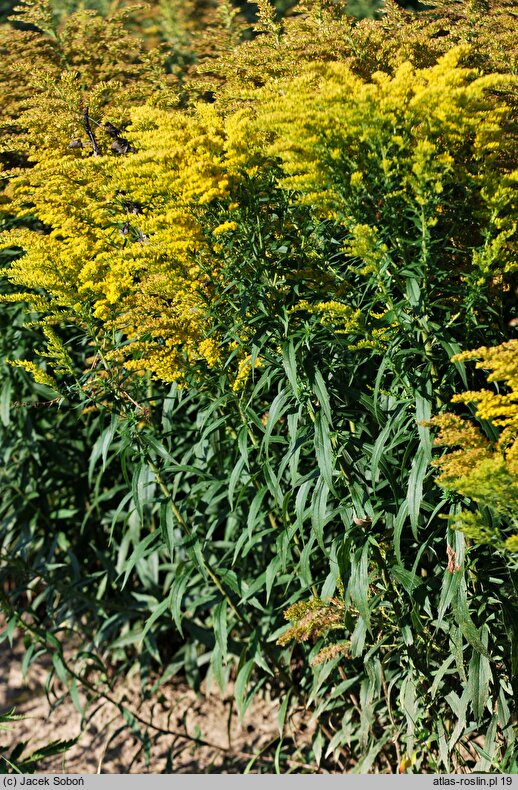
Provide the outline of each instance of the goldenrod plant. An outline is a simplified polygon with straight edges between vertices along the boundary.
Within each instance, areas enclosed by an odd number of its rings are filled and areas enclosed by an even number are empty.
[[[398,298],[409,299],[413,314],[402,325],[418,325],[431,346],[433,333],[423,307],[429,292],[437,292],[455,312],[453,322],[468,327],[477,319],[475,292],[485,283],[513,272],[510,238],[513,231],[512,200],[515,177],[501,169],[502,122],[508,112],[504,103],[497,107],[488,92],[509,84],[510,76],[481,77],[457,64],[465,51],[457,48],[430,69],[415,70],[407,63],[391,78],[379,74],[371,84],[353,75],[347,66],[309,67],[302,76],[257,92],[253,111],[240,110],[223,118],[213,105],[200,105],[193,115],[146,105],[130,112],[124,132],[103,116],[95,93],[82,114],[73,79],[66,77],[59,87],[63,104],[43,97],[21,118],[39,147],[31,156],[35,166],[12,179],[8,193],[19,217],[35,214],[52,232],[17,230],[5,237],[5,244],[25,248],[27,254],[11,265],[10,281],[38,292],[37,308],[47,314],[46,321],[72,320],[103,338],[103,353],[135,371],[149,370],[162,381],[181,381],[185,366],[224,364],[224,337],[215,333],[210,294],[233,286],[232,263],[247,268],[250,217],[259,209],[253,204],[263,189],[297,192],[291,204],[308,204],[307,220],[330,222],[344,261],[330,268],[325,251],[329,230],[292,244],[322,248],[283,252],[284,271],[276,271],[277,307],[321,314],[323,323],[360,340],[386,334],[400,327],[395,312]],[[316,276],[325,271],[328,281],[320,305],[294,299],[288,280],[296,276],[304,253]],[[329,298],[352,279],[376,281],[378,298],[363,317],[358,301],[361,285],[342,304]],[[109,348],[115,331],[125,337],[124,347]],[[477,215],[468,229],[461,221],[476,205]],[[411,284],[398,273],[416,267]],[[244,321],[243,338],[248,334],[249,312]],[[465,277],[474,287],[458,289]]]
[[[292,741],[286,724],[297,702],[312,710],[318,729],[303,761],[317,770],[437,772],[512,770],[517,757],[512,705],[516,682],[516,575],[511,508],[513,463],[516,189],[516,146],[513,131],[512,8],[501,1],[485,11],[470,1],[411,14],[386,1],[379,19],[353,19],[341,3],[309,2],[282,18],[261,1],[253,38],[237,43],[245,31],[234,8],[218,4],[214,40],[199,45],[197,65],[187,59],[172,79],[145,37],[133,72],[124,37],[119,61],[98,66],[83,48],[85,83],[78,64],[35,69],[10,120],[4,199],[4,387],[0,405],[6,433],[1,532],[3,578],[12,578],[2,601],[10,626],[23,625],[32,656],[44,648],[77,705],[77,688],[88,688],[86,708],[111,697],[112,674],[140,671],[146,694],[179,671],[197,688],[205,677],[225,689],[232,680],[240,715],[262,689],[280,701],[280,737],[272,757],[279,772],[287,770]],[[431,415],[447,443],[470,440],[441,460],[441,490],[432,461]],[[483,429],[445,415],[455,394],[478,404]],[[154,735],[153,724],[122,702],[119,709],[143,746]],[[481,346],[481,361],[508,390],[485,392],[482,372],[466,363]],[[63,643],[73,637],[78,660],[64,659]],[[82,21],[65,15],[58,22],[57,34]],[[11,406],[13,402],[54,404],[42,411]],[[35,465],[35,453],[52,458],[44,475]],[[58,462],[61,430],[67,469]],[[490,492],[488,470],[499,474]]]
[[[379,20],[367,19],[359,20],[349,14],[345,3],[336,3],[329,0],[299,3],[293,11],[280,21],[275,15],[271,3],[265,1],[258,4],[259,18],[254,37],[245,41],[231,55],[224,50],[216,61],[207,54],[208,65],[213,78],[212,86],[220,101],[235,106],[245,101],[246,92],[276,79],[297,76],[302,64],[341,62],[363,79],[369,79],[378,71],[393,74],[402,63],[408,61],[418,68],[433,66],[441,56],[457,46],[470,46],[467,65],[482,69],[484,73],[497,72],[516,74],[515,8],[512,0],[492,0],[489,11],[468,0],[453,4],[444,0],[435,0],[418,14],[408,11],[392,0],[384,0]],[[200,72],[205,70],[205,56],[201,49],[198,54]]]
[[[36,95],[47,96],[48,107],[46,113],[40,105],[39,120],[44,127],[47,113],[54,112],[56,116],[70,109],[74,100],[81,106],[91,103],[89,92],[93,90],[102,108],[115,100],[119,113],[124,113],[128,103],[140,101],[152,92],[156,93],[168,81],[162,65],[165,56],[157,47],[148,49],[143,39],[131,30],[132,10],[121,8],[105,18],[90,9],[79,10],[60,19],[51,0],[30,0],[15,9],[10,22],[0,24],[0,45],[2,53],[2,72],[0,78],[2,149],[15,152],[23,142],[18,138],[25,128],[20,118],[21,113],[30,109]],[[37,139],[32,139],[32,145],[37,146]],[[60,89],[60,82],[66,86]]]

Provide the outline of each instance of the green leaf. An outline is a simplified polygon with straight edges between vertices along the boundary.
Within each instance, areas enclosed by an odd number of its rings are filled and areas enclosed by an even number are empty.
[[[324,479],[320,478],[318,481],[313,494],[311,506],[311,520],[312,530],[322,550],[325,551],[324,538],[323,531],[328,519],[328,499],[330,491]]]
[[[247,518],[247,529],[250,535],[256,528],[264,522],[263,500],[268,491],[267,486],[262,486],[254,496],[250,506]]]
[[[429,691],[431,699],[433,700],[438,690],[442,680],[447,671],[456,658],[452,655],[450,655],[444,661],[436,672],[434,679]]]
[[[166,611],[170,610],[171,606],[171,593],[155,607],[150,617],[146,619],[144,628],[143,629],[140,640],[141,644],[144,642],[145,637],[153,625]]]
[[[354,765],[351,771],[351,774],[361,774],[363,775],[369,773],[374,763],[375,759],[392,737],[390,732],[386,732],[380,737],[375,739],[370,745],[367,750],[362,753],[359,760],[356,765]]]
[[[332,426],[332,414],[328,392],[322,375],[318,369],[316,369],[314,375],[313,390],[318,400],[320,408],[321,408],[329,426]]]
[[[56,674],[63,684],[68,688],[70,676],[68,670],[65,666],[63,662],[62,657],[58,653],[54,653],[52,657],[52,661]]]
[[[144,523],[144,510],[147,505],[154,501],[154,494],[156,487],[156,480],[155,475],[149,467],[147,463],[141,463],[136,468],[132,480],[132,492],[134,504],[141,523]]]
[[[271,593],[273,585],[282,565],[282,558],[279,556],[275,556],[270,562],[267,567],[265,575],[266,603],[268,603]]]
[[[246,459],[240,456],[237,461],[233,469],[229,480],[227,494],[230,506],[233,510],[234,506],[234,496],[235,490],[243,474],[246,463]]]
[[[454,625],[450,625],[450,638],[452,654],[455,660],[457,671],[461,680],[465,683],[467,682],[467,678],[464,665],[464,644],[462,632],[460,628]]]
[[[217,605],[214,610],[213,617],[213,625],[216,642],[219,646],[222,656],[226,656],[227,652],[228,636],[228,624],[227,619],[228,607],[228,603],[226,599],[222,599]]]
[[[281,509],[283,505],[283,493],[280,484],[270,463],[265,461],[262,466],[264,478],[270,492]]]
[[[458,592],[459,587],[461,583],[462,575],[461,571],[449,572],[445,566],[437,616],[436,627],[438,628],[443,624],[445,615]]]
[[[191,563],[181,566],[177,569],[171,590],[170,600],[171,610],[175,624],[181,634],[183,634],[182,627],[182,608],[183,598],[194,569]]]
[[[9,427],[10,417],[11,394],[12,386],[10,379],[6,379],[3,385],[0,396],[0,418],[1,422],[5,427]]]
[[[315,419],[314,429],[315,429],[314,439],[315,453],[317,462],[319,469],[329,491],[334,492],[333,478],[334,462],[334,453],[332,447],[329,428],[329,424],[325,418],[323,412],[318,412]]]
[[[395,556],[399,563],[401,563],[401,535],[408,516],[408,503],[405,499],[400,505],[394,521],[393,533],[394,549]]]
[[[421,299],[421,290],[419,284],[419,280],[416,278],[412,278],[408,277],[406,280],[406,294],[409,302],[412,307],[418,307],[420,303]]]
[[[281,347],[283,358],[283,363],[285,371],[293,393],[297,398],[299,393],[299,389],[297,375],[297,365],[295,349],[292,341],[288,341],[283,343]]]
[[[221,692],[224,694],[227,683],[227,679],[225,669],[225,664],[224,657],[222,654],[220,645],[217,643],[212,651],[210,658],[210,667]]]
[[[473,713],[476,720],[480,721],[485,711],[489,696],[489,689],[492,678],[491,666],[488,658],[474,648],[469,665],[468,674],[468,686],[470,693]],[[482,626],[479,633],[479,639],[481,643],[487,651],[488,639],[488,631],[487,626]]]
[[[250,701],[246,699],[250,676],[254,666],[254,662],[252,658],[239,665],[234,691],[238,713],[240,718],[243,717]]]
[[[418,696],[415,678],[411,674],[407,674],[402,680],[400,692],[400,703],[406,719],[407,724],[406,739],[407,752],[412,753],[414,749],[414,738],[420,715]]]
[[[423,496],[423,485],[431,458],[431,451],[426,447],[421,444],[418,448],[413,460],[408,481],[407,496],[408,511],[413,532],[415,537],[417,537],[417,531],[419,515]]]
[[[480,757],[473,769],[475,773],[489,772],[494,765],[499,751],[499,747],[496,741],[498,720],[498,715],[496,714],[492,717],[485,735],[483,748],[479,748],[478,744],[473,744]]]
[[[460,699],[452,692],[445,698],[448,703],[457,717],[457,722],[448,743],[448,748],[450,753],[457,742],[462,736],[466,728],[466,717],[467,709],[470,699],[470,691],[467,686],[464,690]]]
[[[297,520],[297,525],[301,526],[305,519],[306,505],[307,499],[310,491],[315,482],[315,479],[318,478],[318,473],[312,473],[311,477],[303,482],[301,484],[298,489],[295,501],[295,512]]]
[[[430,429],[419,424],[422,421],[426,421],[430,420],[432,411],[431,402],[432,397],[431,393],[427,397],[423,397],[420,393],[416,393],[416,420],[418,424],[418,431],[421,445],[424,449],[425,453],[428,453],[431,459],[432,446],[432,442]]]
[[[316,765],[320,766],[321,761],[322,757],[322,753],[324,742],[324,737],[322,732],[320,728],[318,728],[312,744],[312,747],[315,758]]]
[[[393,429],[393,424],[392,420],[388,420],[386,424],[377,438],[373,448],[371,459],[371,477],[373,482],[377,482],[378,478],[379,466],[382,455],[389,437]]]
[[[115,414],[111,416],[109,427],[104,430],[94,444],[90,457],[88,475],[89,482],[91,483],[97,462],[101,457],[102,463],[102,473],[104,473],[106,467],[108,452],[116,433],[119,422],[119,416]]]
[[[288,395],[285,390],[281,390],[274,399],[271,404],[269,410],[264,434],[261,446],[261,452],[268,456],[270,439],[273,429],[278,421],[288,409],[290,405],[290,400]]]
[[[176,524],[173,512],[169,501],[160,503],[159,520],[162,539],[170,555],[172,560],[174,556],[175,546],[175,534]]]
[[[439,335],[437,339],[439,343],[447,354],[448,359],[464,350],[457,342],[445,338]],[[461,378],[463,384],[466,389],[468,389],[468,381],[466,371],[466,367],[464,362],[453,362],[454,365]]]
[[[351,574],[348,591],[352,601],[358,610],[368,629],[370,630],[369,586],[369,572],[368,568],[369,552],[369,543],[367,540],[363,546],[356,549],[352,557]]]
[[[446,771],[450,774],[450,765],[448,745],[444,726],[440,718],[437,722],[438,740],[439,756],[442,764]]]
[[[356,622],[351,638],[351,655],[355,658],[361,656],[364,650],[368,630],[367,625],[363,617],[359,616]]]
[[[78,682],[77,678],[73,677],[69,687],[69,691],[72,702],[76,710],[82,715],[83,713],[83,706],[80,699],[79,695],[78,686]]]
[[[122,588],[124,588],[128,580],[130,574],[138,562],[153,553],[156,549],[156,544],[160,537],[159,531],[150,533],[141,541],[137,545],[127,561],[124,564],[119,574],[119,578],[124,573]]]
[[[300,579],[305,587],[308,588],[313,584],[313,577],[312,568],[316,537],[313,532],[305,544],[300,556],[299,561],[298,574]]]
[[[395,565],[390,568],[390,574],[401,584],[404,589],[411,597],[414,590],[421,584],[421,580],[413,573],[402,567],[402,566]]]
[[[484,644],[474,623],[469,612],[467,603],[465,582],[458,585],[457,593],[452,600],[452,606],[456,622],[460,628],[462,633],[466,639],[479,654],[487,659],[490,658],[487,648],[487,642]]]

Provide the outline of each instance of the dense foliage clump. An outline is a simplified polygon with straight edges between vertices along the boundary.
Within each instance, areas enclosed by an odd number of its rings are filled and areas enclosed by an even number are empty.
[[[6,431],[1,575],[10,580],[1,601],[10,625],[26,628],[29,662],[40,644],[52,653],[56,674],[78,703],[77,688],[85,685],[93,701],[109,698],[110,675],[135,668],[146,686],[159,670],[162,682],[181,670],[195,686],[207,672],[223,689],[232,677],[241,713],[261,687],[282,699],[276,769],[282,768],[284,722],[297,700],[312,710],[318,726],[309,761],[356,771],[511,770],[516,757],[512,702],[517,666],[516,539],[516,305],[516,143],[513,132],[512,8],[504,2],[486,10],[469,1],[412,13],[387,2],[378,19],[356,19],[337,3],[299,5],[283,19],[264,1],[252,29],[228,4],[206,9],[214,21],[212,40],[182,23],[183,56],[166,51],[173,36],[156,10],[116,16],[64,15],[42,0],[24,10],[24,24],[6,44],[10,64],[3,85],[22,75],[3,118],[4,140],[5,370],[1,414]],[[63,644],[73,636],[80,648],[75,665],[63,657]],[[149,738],[132,712],[118,705],[137,738]],[[450,450],[432,463],[433,427]],[[101,32],[108,45],[91,53],[87,39]],[[490,378],[464,363],[478,355]],[[451,413],[452,401],[470,409],[469,418]],[[43,397],[49,408],[33,410]]]

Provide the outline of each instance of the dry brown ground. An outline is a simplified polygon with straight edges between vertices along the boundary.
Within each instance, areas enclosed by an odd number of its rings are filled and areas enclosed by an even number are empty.
[[[160,686],[160,699],[138,705],[140,682],[136,676],[117,684],[116,695],[157,727],[170,731],[168,735],[151,731],[150,760],[146,759],[141,743],[124,724],[117,710],[110,702],[102,704],[85,726],[78,743],[63,755],[48,758],[39,765],[39,772],[96,773],[160,773],[164,771],[178,773],[242,773],[253,756],[266,750],[251,769],[251,773],[274,772],[274,748],[278,735],[277,719],[278,705],[264,697],[255,699],[242,721],[238,719],[230,694],[224,698],[214,689],[203,689],[199,695],[178,680]],[[75,738],[81,732],[81,717],[69,697],[53,711],[44,690],[49,665],[42,661],[31,667],[25,684],[21,670],[24,648],[22,639],[18,637],[11,648],[6,641],[0,644],[0,713],[14,706],[17,714],[23,714],[24,719],[10,725],[9,731],[0,733],[0,744],[8,746],[7,755],[16,742],[30,740],[27,751],[31,751],[53,740]],[[301,764],[294,743],[291,749],[289,736],[286,749],[292,754],[291,770],[306,772]],[[300,718],[291,725],[292,734],[305,732],[305,740],[311,731]],[[206,743],[197,743],[195,737],[203,739]]]

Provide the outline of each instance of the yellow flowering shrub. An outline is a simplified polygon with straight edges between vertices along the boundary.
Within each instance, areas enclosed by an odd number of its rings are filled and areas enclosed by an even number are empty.
[[[232,385],[232,390],[235,392],[239,392],[244,388],[252,373],[255,369],[260,367],[263,365],[263,361],[258,357],[254,362],[252,355],[248,355],[239,362],[236,377]]]
[[[380,22],[351,20],[340,3],[315,0],[282,22],[262,0],[256,38],[237,47],[240,25],[236,11],[222,0],[214,10],[221,22],[196,68],[186,60],[170,81],[143,48],[133,58],[126,38],[120,65],[110,65],[106,49],[80,72],[81,55],[67,50],[71,67],[59,68],[62,45],[34,30],[28,38],[35,61],[21,104],[6,111],[6,165],[6,205],[15,216],[3,237],[8,308],[3,353],[21,368],[11,379],[60,389],[86,398],[83,470],[61,496],[50,479],[49,520],[26,514],[25,473],[6,463],[6,478],[16,495],[1,520],[12,533],[21,530],[23,558],[32,552],[37,577],[53,529],[58,561],[44,570],[77,600],[75,553],[90,569],[93,621],[82,599],[76,622],[104,630],[99,650],[113,642],[116,660],[142,636],[137,654],[210,674],[224,688],[232,676],[242,711],[270,672],[329,728],[330,737],[316,736],[313,752],[339,750],[342,769],[455,771],[465,765],[480,771],[511,766],[510,683],[516,666],[513,604],[503,618],[498,606],[510,597],[513,570],[498,553],[516,549],[516,347],[480,351],[500,387],[466,394],[493,428],[447,414],[435,419],[452,451],[440,460],[443,486],[481,505],[458,515],[456,524],[487,547],[469,553],[440,519],[451,497],[435,487],[429,433],[421,424],[459,389],[459,369],[449,359],[463,348],[502,343],[513,310],[516,156],[511,132],[513,75],[504,73],[503,42],[510,46],[508,4],[486,21],[471,0],[414,18],[388,2]],[[15,414],[24,445],[65,422],[50,410],[30,435],[22,411]],[[92,479],[92,520],[83,520],[86,478]],[[101,624],[113,600],[122,614],[110,631]],[[1,396],[1,422],[8,430],[8,385]],[[105,599],[99,561],[104,550],[109,597]],[[20,453],[5,430],[7,461]],[[58,41],[71,22],[63,16],[54,28]],[[53,470],[64,461],[58,430]],[[36,61],[36,43],[45,41],[46,62]],[[474,765],[475,746],[485,737],[484,756]],[[25,452],[31,469],[36,469],[32,444]],[[199,645],[208,662],[192,662]],[[282,634],[279,612],[290,622]],[[20,330],[24,314],[32,331]],[[178,5],[170,4],[172,27]],[[67,424],[74,437],[76,415]]]
[[[296,77],[305,64],[339,62],[347,66],[357,75],[368,81],[378,69],[393,74],[402,63],[408,61],[418,68],[433,66],[439,57],[458,45],[470,45],[469,65],[487,72],[516,72],[516,45],[514,3],[510,0],[491,0],[488,10],[477,8],[473,0],[460,0],[453,5],[446,0],[435,0],[418,14],[403,9],[393,0],[384,1],[380,20],[364,19],[359,21],[346,13],[346,4],[323,0],[298,3],[296,13],[276,22],[271,2],[259,2],[259,20],[255,29],[258,35],[230,52],[223,49],[215,61],[212,52],[200,52],[195,83],[203,75],[209,88],[216,92],[219,101],[232,108],[247,101],[247,92],[274,80]]]
[[[228,200],[231,182],[237,177],[227,156],[224,131],[213,108],[204,105],[194,117],[143,106],[134,112],[128,142],[137,149],[127,156],[111,156],[104,148],[101,156],[87,156],[82,148],[69,151],[66,135],[54,143],[35,167],[20,174],[13,185],[11,206],[21,214],[36,212],[39,219],[53,229],[47,234],[25,230],[16,230],[4,236],[4,244],[23,247],[27,254],[12,265],[10,280],[27,288],[43,289],[48,296],[47,311],[59,322],[64,312],[86,328],[92,320],[100,322],[105,340],[113,330],[121,331],[132,341],[114,355],[118,363],[124,359],[129,369],[146,369],[168,382],[182,376],[178,369],[184,356],[203,359],[213,365],[218,359],[217,344],[207,337],[208,326],[203,312],[205,282],[201,281],[196,255],[211,255],[211,238],[205,236],[197,215],[206,203]],[[214,228],[216,238],[236,226],[228,221]]]
[[[302,300],[294,306],[293,311],[302,311],[312,314],[317,315],[322,325],[330,327],[339,334],[348,334],[356,331],[360,328],[361,320],[361,310],[354,310],[348,305],[335,301],[324,301],[312,304],[306,300]]]
[[[486,519],[480,509],[475,512],[465,510],[455,517],[455,524],[477,543],[487,542],[512,552],[518,551],[518,340],[511,340],[499,346],[464,352],[454,357],[452,361],[478,360],[477,367],[489,371],[488,381],[500,384],[498,390],[468,391],[454,396],[452,400],[457,403],[476,404],[475,417],[487,421],[500,429],[497,440],[490,440],[484,432],[470,421],[448,413],[434,417],[429,424],[440,429],[434,444],[454,448],[434,462],[441,472],[437,482],[445,488],[470,498],[482,508],[491,508],[498,519],[497,526]],[[515,534],[509,535],[509,530],[514,530]]]
[[[21,143],[20,134],[26,126],[24,113],[33,107],[36,93],[47,97],[46,108],[40,100],[35,115],[31,112],[28,119],[32,129],[31,145],[40,145],[55,140],[56,127],[47,120],[47,114],[61,118],[61,124],[67,127],[69,113],[75,102],[79,102],[79,107],[75,109],[77,126],[83,105],[109,107],[115,123],[123,117],[129,104],[140,102],[152,93],[158,96],[167,81],[163,68],[164,56],[158,48],[147,50],[143,39],[130,29],[135,12],[128,8],[116,10],[104,18],[93,11],[79,10],[59,20],[51,0],[30,0],[15,10],[13,19],[24,26],[0,24],[0,50],[2,61],[0,76],[0,132],[6,147],[17,151]],[[36,117],[40,119],[41,136],[34,138]]]
[[[477,279],[505,274],[512,269],[510,238],[514,225],[510,210],[513,176],[501,167],[502,123],[508,110],[486,94],[510,83],[508,76],[481,77],[458,64],[466,50],[457,48],[427,70],[403,64],[393,77],[379,72],[367,83],[342,64],[315,64],[302,69],[298,78],[274,83],[251,94],[254,106],[224,115],[218,105],[199,104],[193,112],[157,107],[154,100],[128,111],[129,126],[115,128],[120,119],[103,108],[103,83],[91,93],[87,117],[72,74],[66,71],[59,86],[60,101],[52,105],[50,93],[41,93],[22,117],[31,143],[32,168],[14,174],[8,194],[19,217],[36,216],[50,232],[17,230],[3,236],[3,244],[23,248],[27,254],[11,265],[10,281],[36,293],[40,310],[42,291],[47,299],[44,312],[57,322],[73,320],[103,344],[106,360],[135,371],[148,371],[164,381],[182,380],[187,369],[216,365],[227,356],[209,309],[214,289],[225,288],[246,263],[250,216],[279,234],[288,232],[289,222],[270,219],[283,192],[288,196],[288,212],[305,205],[320,222],[332,221],[343,244],[343,255],[351,274],[379,277],[380,295],[388,280],[418,255],[424,276],[436,266],[463,277],[478,268]],[[301,250],[277,262],[267,249],[263,258],[276,268],[277,305],[296,306],[289,282],[308,282],[303,301],[324,325],[341,333],[355,333],[372,349],[394,324],[390,295],[380,296],[381,321],[340,300],[347,283],[343,270],[331,270],[318,248],[318,236],[301,237],[294,226],[290,232]],[[469,231],[458,223],[459,204],[452,191],[464,187],[465,211],[478,204],[478,219]],[[453,222],[456,228],[455,250],[433,240],[448,238]],[[218,327],[228,321],[228,308],[222,304]],[[326,284],[317,288],[309,283],[323,276]]]
[[[510,211],[517,174],[498,172],[494,165],[498,152],[505,144],[500,130],[507,111],[504,104],[496,105],[487,94],[517,82],[512,77],[495,75],[480,77],[475,70],[460,67],[460,63],[469,50],[457,46],[430,68],[417,70],[408,62],[400,66],[393,77],[383,72],[374,74],[371,82],[366,82],[352,73],[347,65],[340,63],[311,65],[301,71],[299,76],[284,83],[275,83],[263,90],[259,121],[277,134],[271,150],[282,159],[285,173],[284,187],[301,191],[305,200],[346,225],[352,237],[348,244],[349,254],[361,257],[372,269],[381,266],[388,248],[376,225],[359,221],[363,215],[373,214],[380,225],[383,217],[399,211],[408,214],[416,205],[422,216],[423,232],[444,223],[452,207],[445,192],[455,178],[458,187],[471,188],[476,181],[483,200],[490,206],[495,227],[499,228],[499,249],[492,257],[501,261],[507,253],[505,241],[516,228]],[[464,159],[468,145],[471,149],[472,163]]]

